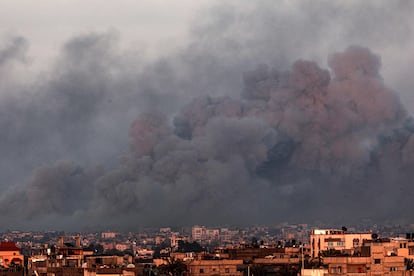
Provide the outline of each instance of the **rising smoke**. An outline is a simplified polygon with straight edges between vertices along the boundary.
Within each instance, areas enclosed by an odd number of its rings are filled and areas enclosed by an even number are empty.
[[[414,121],[394,91],[386,85],[380,74],[381,58],[367,47],[343,45],[355,42],[373,46],[370,39],[376,32],[365,35],[367,29],[352,34],[353,25],[345,22],[347,16],[357,17],[355,7],[324,2],[326,13],[341,11],[337,24],[327,24],[327,15],[316,20],[316,7],[306,2],[298,2],[293,10],[286,4],[277,9],[268,1],[259,1],[257,5],[215,7],[206,14],[216,13],[214,19],[198,22],[192,29],[193,39],[187,49],[149,64],[138,52],[133,56],[119,50],[119,34],[115,32],[83,35],[73,38],[64,45],[61,55],[45,78],[29,88],[14,83],[13,93],[3,93],[1,105],[2,151],[2,183],[22,183],[14,185],[1,184],[6,190],[0,197],[0,205],[6,213],[1,219],[19,227],[98,227],[132,228],[138,225],[244,224],[277,222],[282,220],[299,221],[355,222],[362,218],[386,220],[392,217],[409,218],[410,198],[414,191],[410,184],[412,175],[410,168],[414,163]],[[23,38],[12,38],[0,51],[0,73],[10,64],[24,60],[27,43]],[[383,6],[368,1],[362,6],[371,9],[371,14],[388,18],[390,24],[409,7],[402,0],[394,8],[395,13],[383,11]],[[344,39],[323,46],[319,41],[339,30]],[[380,39],[374,36],[377,46],[391,47],[386,36]],[[322,55],[334,52],[332,48],[343,51],[329,55],[325,67]],[[376,30],[386,26],[374,26],[364,17],[369,29]],[[407,29],[397,24],[392,35]],[[286,29],[284,22],[290,22],[291,29]],[[318,62],[299,59],[310,57]],[[398,88],[407,89],[406,81]]]
[[[241,99],[203,96],[195,99],[181,109],[170,126],[165,116],[155,113],[143,113],[132,124],[130,130],[130,141],[131,153],[121,168],[97,180],[98,196],[101,205],[115,207],[116,212],[131,213],[139,220],[148,220],[147,216],[163,217],[167,223],[182,222],[200,222],[199,216],[209,223],[249,220],[255,222],[263,221],[271,214],[282,218],[295,217],[304,212],[315,220],[320,215],[329,217],[363,208],[363,215],[373,214],[375,209],[383,209],[383,201],[377,202],[376,193],[385,193],[390,200],[403,189],[413,190],[408,186],[409,172],[403,168],[413,161],[408,156],[411,146],[409,142],[413,132],[413,121],[402,106],[396,94],[385,86],[379,74],[380,59],[366,48],[353,45],[343,52],[332,55],[328,61],[334,75],[331,80],[329,71],[321,69],[316,63],[301,60],[294,63],[290,71],[280,72],[263,67],[245,74],[245,90]],[[333,205],[343,207],[344,210],[328,209]]]

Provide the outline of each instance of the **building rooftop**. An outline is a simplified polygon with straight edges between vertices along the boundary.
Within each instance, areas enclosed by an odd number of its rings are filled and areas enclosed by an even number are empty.
[[[0,242],[0,251],[18,251],[21,250],[17,247],[16,246],[14,242]]]
[[[350,234],[373,234],[370,232],[350,232],[346,230],[342,229],[343,230],[337,229],[312,229],[311,232],[311,234],[316,235],[325,235]]]

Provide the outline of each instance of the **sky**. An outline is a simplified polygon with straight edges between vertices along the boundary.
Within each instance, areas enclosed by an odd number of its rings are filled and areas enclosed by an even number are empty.
[[[409,1],[281,1],[259,0],[201,1],[97,1],[21,1],[0,1],[0,169],[0,206],[6,210],[1,216],[4,228],[47,229],[133,229],[140,226],[219,224],[277,223],[281,221],[343,223],[369,219],[378,222],[410,222],[410,197],[414,192],[410,184],[411,168],[414,163],[414,139],[411,115],[414,111],[413,77],[414,41],[413,3]],[[374,190],[381,194],[373,198],[370,193]]]
[[[121,33],[125,44],[131,46],[137,44],[146,48],[150,51],[154,48],[168,50],[164,43],[180,44],[186,37],[188,31],[187,27],[200,9],[212,1],[203,0],[199,1],[180,0],[173,3],[164,0],[146,1],[134,1],[130,0],[112,1],[104,1],[94,0],[86,2],[78,0],[72,1],[61,1],[44,0],[40,1],[1,1],[0,19],[2,34],[18,33],[25,36],[30,42],[31,51],[35,60],[50,61],[58,55],[61,45],[72,36],[93,32],[104,32],[112,29],[117,30]]]

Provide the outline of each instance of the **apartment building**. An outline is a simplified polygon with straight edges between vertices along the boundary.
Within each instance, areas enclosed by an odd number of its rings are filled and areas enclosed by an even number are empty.
[[[243,260],[231,260],[225,259],[227,260],[195,260],[188,263],[187,267],[188,271],[188,275],[193,276],[210,276],[217,275],[238,276],[242,276],[244,271],[239,271],[239,267],[243,266]]]
[[[364,241],[372,239],[372,233],[369,232],[365,233],[350,233],[345,230],[331,229],[312,229],[310,237],[311,257],[313,258],[318,257],[321,251],[326,251],[331,249],[336,250],[349,250],[351,251],[356,248],[361,246]]]
[[[346,253],[338,256],[323,256],[323,263],[328,266],[328,275],[343,275],[374,276],[387,275],[404,276],[408,275],[413,276],[414,252],[412,249],[414,246],[414,242],[406,239],[398,238],[384,239],[378,239],[366,240],[361,247],[355,249],[352,255]]]
[[[201,242],[201,243],[219,239],[220,234],[220,230],[218,229],[211,229],[204,226],[197,226],[197,225],[192,227],[192,238],[194,241]]]
[[[10,266],[20,266],[22,267],[24,263],[24,257],[21,253],[20,255],[20,250],[16,245],[14,242],[0,242],[0,266],[6,268],[10,268]]]

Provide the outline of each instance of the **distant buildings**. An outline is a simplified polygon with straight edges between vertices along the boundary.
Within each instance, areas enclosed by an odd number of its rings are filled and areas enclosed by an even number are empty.
[[[198,225],[192,227],[191,236],[192,240],[204,244],[209,244],[213,242],[221,241],[223,243],[231,243],[233,242],[235,237],[239,234],[239,230],[230,230],[227,228],[220,228],[222,229],[214,228],[208,228],[204,226],[198,226]]]
[[[102,238],[105,239],[113,239],[115,238],[117,233],[113,232],[102,232],[101,235]]]
[[[67,237],[61,237],[58,244],[50,248],[48,247],[34,255],[30,256],[28,263],[28,275],[43,276],[88,276],[107,275],[132,276],[143,275],[143,266],[137,268],[133,263],[133,256],[115,256],[93,255],[93,252],[86,250],[80,245],[80,236],[69,236]],[[75,239],[75,245],[64,241],[64,238]]]
[[[414,234],[409,234],[405,237],[381,238],[369,231],[356,232],[336,229],[310,229],[305,225],[290,225],[286,224],[276,228],[255,226],[250,228],[233,229],[198,226],[179,230],[166,227],[143,231],[137,233],[107,232],[85,233],[81,236],[57,236],[58,232],[38,233],[34,235],[17,231],[9,232],[1,236],[18,242],[0,242],[0,276],[96,276],[103,275],[136,276],[169,275],[192,276],[209,276],[226,275],[231,276],[276,275],[337,276],[341,275],[356,276],[372,276],[387,275],[414,276]],[[301,238],[305,233],[309,233],[305,244]],[[182,245],[198,245],[199,250]],[[35,236],[33,241],[25,240]]]

